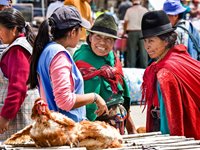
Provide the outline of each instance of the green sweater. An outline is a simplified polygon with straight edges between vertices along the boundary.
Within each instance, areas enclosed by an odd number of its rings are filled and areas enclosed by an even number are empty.
[[[87,93],[94,92],[98,94],[105,100],[108,107],[112,106],[112,105],[121,103],[125,105],[127,109],[128,106],[129,108],[130,102],[130,96],[128,87],[124,79],[123,80],[123,87],[119,82],[118,85],[117,84],[119,93],[115,94],[114,94],[111,88],[110,84],[104,77],[100,76],[96,76],[92,78],[84,81],[84,92]],[[115,59],[113,51],[109,51],[111,52],[106,56],[102,57],[103,56],[97,56],[91,49],[89,45],[84,44],[77,50],[73,56],[75,62],[79,60],[81,60],[88,63],[97,69],[98,69],[105,65],[109,65],[113,67],[114,67],[115,63]],[[88,119],[92,121],[96,120],[97,115],[96,117],[95,111],[98,109],[97,108],[96,104],[90,104],[86,105],[86,114]]]

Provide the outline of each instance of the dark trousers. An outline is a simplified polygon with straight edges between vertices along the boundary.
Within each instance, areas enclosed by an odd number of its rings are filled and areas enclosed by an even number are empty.
[[[148,56],[146,51],[144,47],[144,41],[139,38],[143,35],[142,34],[141,31],[129,31],[128,34],[127,48],[126,59],[126,67],[133,68],[146,68],[148,63]]]

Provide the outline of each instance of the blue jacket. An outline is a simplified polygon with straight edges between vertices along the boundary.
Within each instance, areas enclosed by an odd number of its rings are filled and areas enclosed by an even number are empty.
[[[47,44],[40,57],[38,62],[37,71],[40,77],[40,78],[45,94],[50,111],[51,110],[57,111],[67,116],[77,122],[79,122],[86,118],[86,113],[85,106],[68,111],[63,110],[59,108],[58,107],[55,102],[55,98],[53,94],[53,91],[51,83],[51,78],[49,73],[50,67],[51,62],[56,55],[57,54],[60,52],[65,52],[67,57],[68,57],[72,64],[72,75],[74,82],[75,87],[74,92],[74,93],[78,94],[82,94],[84,93],[83,84],[83,79],[80,72],[79,71],[70,55],[64,47],[59,44],[58,44],[54,42],[50,42],[52,43]]]

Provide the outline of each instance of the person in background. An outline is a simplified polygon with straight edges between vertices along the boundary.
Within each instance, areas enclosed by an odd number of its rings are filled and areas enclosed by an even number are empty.
[[[180,0],[167,0],[164,2],[163,9],[168,16],[171,23],[173,27],[176,27],[176,33],[178,34],[177,43],[178,44],[184,44],[188,49],[189,54],[195,59],[196,59],[200,60],[200,55],[197,48],[198,47],[200,46],[200,36],[198,30],[188,21],[184,19],[183,18],[184,13],[186,10],[186,8],[182,6]],[[191,33],[195,40],[195,42],[194,42],[188,33],[188,32]],[[197,47],[195,47],[195,43],[196,43],[197,43]]]
[[[144,41],[144,45],[147,52],[150,57],[155,60],[151,65],[147,67],[144,73],[143,79],[142,90],[142,98],[147,106],[147,119],[146,126],[147,132],[160,131],[164,134],[169,134],[175,136],[184,136],[197,139],[200,140],[200,130],[199,126],[200,122],[200,95],[199,91],[200,83],[200,62],[194,59],[188,54],[187,49],[183,44],[175,45],[176,41],[177,35],[174,31],[175,30],[172,26],[166,14],[163,10],[158,11],[154,11],[148,12],[143,16],[142,23],[142,32]]]
[[[108,11],[109,10],[107,10],[104,8],[100,8],[96,10],[98,11],[95,12],[95,16],[96,18],[95,19],[99,17],[101,15]],[[95,21],[95,20],[94,19],[94,21]]]
[[[46,18],[49,18],[56,9],[64,5],[64,0],[57,0],[49,4],[49,6],[47,8]]]
[[[32,51],[32,47],[33,43],[35,37],[32,31],[30,26],[26,23],[24,18],[21,13],[17,10],[12,8],[6,8],[0,12],[0,39],[4,44],[8,44],[8,46],[3,52],[0,58],[0,119],[0,140],[4,140],[31,123],[31,119],[30,118],[33,104],[35,99],[39,96],[37,90],[28,90],[28,86],[26,84],[27,78],[28,80],[29,70],[30,66],[29,61]]]
[[[141,23],[142,17],[148,10],[142,6],[141,5],[141,1],[139,0],[132,0],[133,6],[129,8],[126,12],[124,19],[124,34],[122,35],[128,34],[127,48],[126,57],[127,60],[126,61],[127,66],[125,67],[134,68],[146,68],[146,67],[148,63],[148,57],[146,52],[144,48],[144,41],[142,40],[140,40],[141,34]]]
[[[83,76],[84,82],[84,89],[85,93],[94,92],[102,96],[106,103],[109,109],[109,114],[105,114],[100,116],[96,116],[95,112],[97,108],[96,104],[90,104],[86,105],[86,110],[87,118],[92,121],[98,120],[107,122],[118,129],[119,129],[120,133],[124,135],[124,123],[125,121],[128,133],[136,133],[136,130],[130,115],[130,95],[129,90],[123,75],[121,63],[116,55],[113,51],[114,42],[117,38],[117,30],[118,28],[116,23],[114,17],[108,14],[104,13],[96,19],[92,28],[88,30],[89,34],[87,38],[87,44],[83,44],[75,53],[73,57],[76,64]]]
[[[199,19],[200,17],[200,10],[199,5],[200,1],[198,0],[192,0],[191,12],[190,13],[192,19]]]
[[[200,1],[198,0],[192,0],[192,2],[190,6],[191,8],[190,15],[190,19],[192,23],[200,33]]]
[[[90,22],[91,24],[92,22],[92,11],[90,5],[91,0],[65,0],[64,3],[64,5],[71,5],[77,8],[77,9],[83,18]],[[72,55],[74,54],[75,50],[79,48],[83,43],[86,43],[86,35],[87,37],[86,29],[83,28],[81,31],[81,35],[79,41],[79,42],[76,47],[77,48],[71,49],[73,48],[68,48],[68,49]]]
[[[0,11],[1,11],[6,8],[11,7],[11,3],[12,5],[11,1],[7,0],[1,0],[0,3]],[[7,45],[3,44],[2,43],[0,40],[0,55],[4,49],[5,49]]]
[[[0,3],[0,11],[11,6],[11,2],[8,0],[1,0]]]
[[[181,0],[181,5],[182,3],[183,7],[187,8],[186,9],[183,15],[183,17],[185,20],[189,20],[190,16],[191,9],[190,6],[190,0]]]
[[[84,94],[83,83],[83,79],[71,56],[65,47],[75,47],[78,42],[80,36],[81,28],[89,28],[91,24],[87,21],[82,19],[78,11],[75,7],[63,6],[54,11],[50,18],[44,21],[41,25],[35,41],[33,50],[33,54],[31,58],[31,64],[29,78],[28,83],[30,83],[30,88],[39,87],[41,99],[42,97],[48,105],[49,109],[59,112],[63,114],[77,122],[83,121],[86,117],[85,104],[96,103],[98,108],[96,112],[98,116],[103,114],[103,113],[107,112],[107,107],[105,102],[102,97],[95,93],[90,93]]]
[[[124,15],[125,17],[126,10],[132,6],[132,2],[129,0],[122,0],[118,8],[118,14],[119,20],[124,20]]]

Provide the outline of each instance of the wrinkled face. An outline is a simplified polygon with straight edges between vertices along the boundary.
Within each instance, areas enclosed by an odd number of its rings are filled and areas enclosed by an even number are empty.
[[[89,39],[91,43],[91,47],[94,53],[99,56],[104,56],[108,55],[108,53],[112,50],[114,45],[114,40],[115,42],[114,38],[109,37],[100,35],[98,34],[90,34],[89,37]]]
[[[144,45],[147,52],[150,57],[150,58],[155,59],[157,59],[166,51],[166,47],[168,43],[165,41],[164,41],[157,37],[151,37],[144,39]]]
[[[4,44],[11,44],[15,38],[15,29],[9,29],[4,26],[0,24],[0,41]]]

